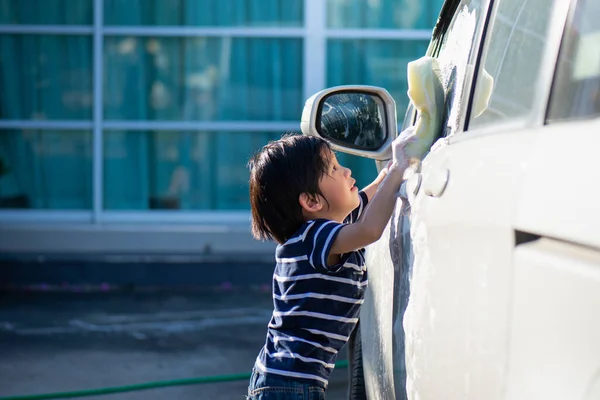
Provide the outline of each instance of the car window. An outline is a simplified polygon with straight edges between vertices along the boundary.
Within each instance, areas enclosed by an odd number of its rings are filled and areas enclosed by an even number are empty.
[[[485,40],[483,55],[479,72],[476,79],[476,87],[468,123],[468,129],[492,124],[503,123],[525,118],[532,112],[537,79],[542,66],[542,59],[551,17],[553,10],[548,0],[496,0],[494,3],[496,8],[492,20],[491,32]]]
[[[458,5],[450,22],[445,24],[442,19],[442,14],[435,32],[431,48],[431,55],[437,58],[441,73],[441,79],[445,92],[445,113],[444,117],[445,123],[442,128],[441,136],[450,136],[460,130],[460,119],[468,94],[464,92],[466,84],[471,77],[475,60],[473,49],[476,45],[476,33],[483,19],[483,1],[477,0],[463,0]],[[446,4],[453,3],[447,0]]]
[[[591,0],[579,0],[565,32],[561,49],[554,86],[552,92],[548,117],[548,121],[557,121],[569,119],[580,119],[600,115],[600,2]]]

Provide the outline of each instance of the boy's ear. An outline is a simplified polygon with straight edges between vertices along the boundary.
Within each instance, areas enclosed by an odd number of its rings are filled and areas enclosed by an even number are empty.
[[[318,196],[313,196],[306,193],[301,193],[299,197],[299,202],[304,211],[311,212],[317,212],[321,210],[323,206]]]

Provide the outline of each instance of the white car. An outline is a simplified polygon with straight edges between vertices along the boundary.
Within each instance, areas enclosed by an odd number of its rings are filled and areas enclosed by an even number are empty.
[[[600,2],[591,0],[445,0],[427,55],[436,58],[445,95],[444,117],[433,148],[424,155],[419,171],[405,184],[392,219],[381,240],[368,249],[369,292],[361,313],[362,350],[365,382],[368,399],[498,399],[589,400],[600,398]],[[397,134],[394,102],[382,88],[354,86],[329,89],[308,100],[302,123],[304,133],[321,135],[329,140],[337,150],[374,158],[381,169],[389,155],[389,144]],[[402,128],[412,125],[418,117],[413,106],[407,112]]]

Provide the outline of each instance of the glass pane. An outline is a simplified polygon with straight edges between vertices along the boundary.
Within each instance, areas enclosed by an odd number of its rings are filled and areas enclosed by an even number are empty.
[[[320,134],[330,141],[358,149],[374,151],[378,150],[389,136],[385,124],[385,106],[383,101],[379,96],[355,92],[346,92],[329,95],[324,99],[317,116],[317,126],[320,126]]]
[[[463,0],[456,10],[446,31],[442,33],[437,52],[436,57],[439,65],[441,82],[445,93],[445,106],[442,129],[439,136],[449,136],[462,130],[461,119],[465,112],[469,94],[464,92],[465,86],[471,78],[476,60],[476,52],[473,52],[473,43],[480,25],[484,20],[483,6],[481,1],[471,0]]]
[[[92,135],[90,131],[78,131],[2,130],[0,134],[0,208],[43,209],[65,210],[82,209],[92,209]]]
[[[104,60],[105,75],[104,88],[104,114],[106,119],[125,120],[288,120],[298,121],[303,106],[302,91],[302,39],[200,38],[172,38],[106,37],[105,41]]]
[[[92,118],[93,89],[92,84],[92,38],[87,36],[39,35],[0,35],[0,115],[0,119],[31,119],[88,120]]]
[[[532,109],[537,80],[540,71],[549,23],[553,8],[547,6],[547,0],[503,0],[496,3],[497,11],[492,32],[486,40],[483,62],[484,70],[479,71],[476,92],[469,128],[515,120],[527,116]],[[489,107],[481,106],[489,100]],[[490,88],[481,89],[488,83]]]
[[[357,28],[390,29],[398,28],[403,29],[433,29],[444,0],[327,0],[327,24],[329,28]]]
[[[571,25],[567,28],[562,46],[556,79],[552,94],[548,119],[553,120],[578,119],[600,115],[600,3],[588,0],[579,0]]]
[[[61,25],[92,25],[93,21],[93,0],[0,0],[0,24]]]
[[[104,6],[105,24],[110,25],[165,25],[206,26],[299,27],[303,25],[303,6],[304,0],[196,0],[192,1],[184,0],[104,0]]]
[[[249,210],[248,178],[249,172],[246,166],[252,154],[269,141],[279,138],[282,134],[273,132],[178,132],[156,131],[107,131],[104,135],[104,205],[107,210],[193,210],[236,209]]]

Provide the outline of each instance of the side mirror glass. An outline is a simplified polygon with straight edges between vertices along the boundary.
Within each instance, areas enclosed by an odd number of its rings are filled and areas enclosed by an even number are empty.
[[[397,135],[396,105],[390,94],[385,89],[377,87],[357,85],[355,86],[340,86],[327,89],[317,93],[307,100],[302,114],[301,127],[303,134],[318,136],[328,141],[334,150],[378,160],[385,160],[391,158],[391,150],[389,145]]]
[[[359,92],[347,91],[349,92],[334,93],[325,97],[317,115],[317,128],[322,137],[338,144],[348,146],[356,149],[372,151],[378,150],[385,141],[388,135],[385,123],[385,108],[382,100],[376,95]]]

